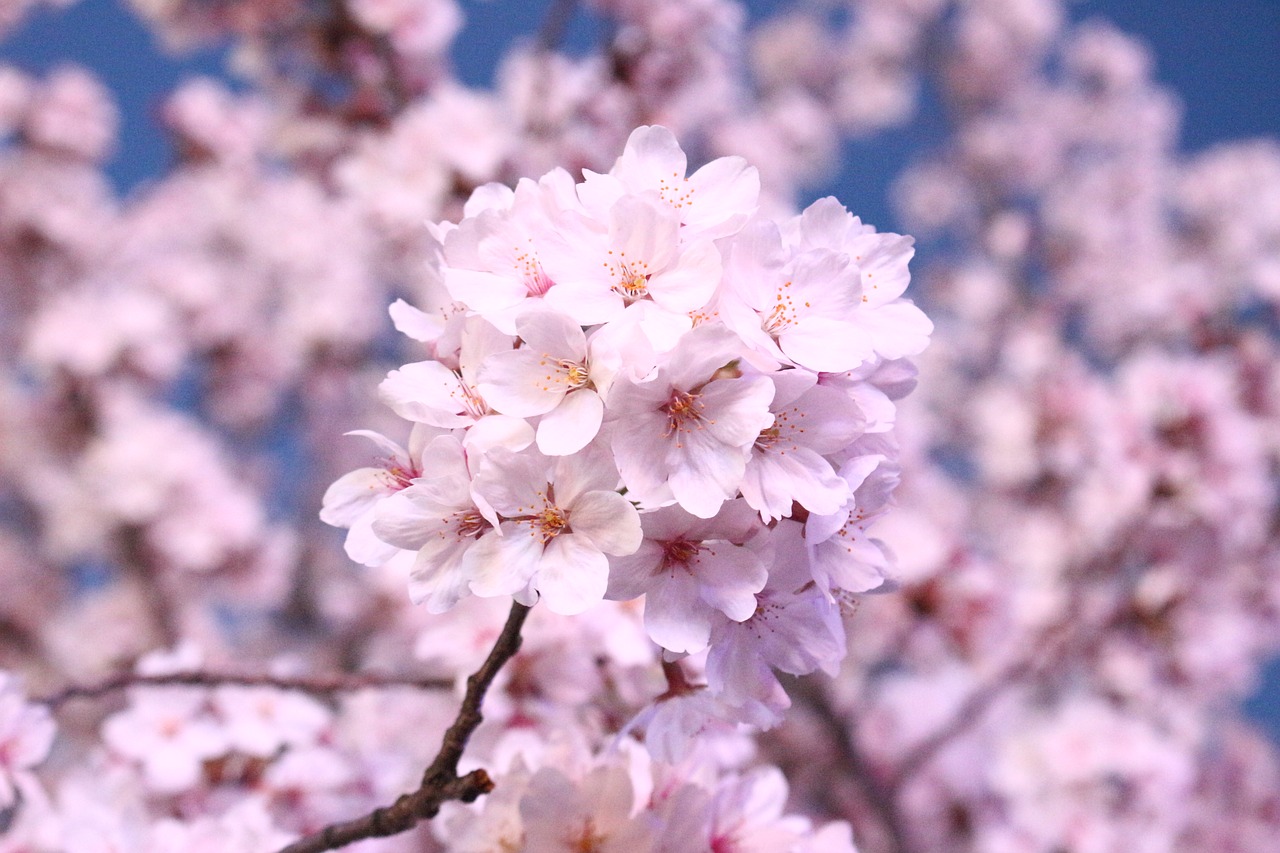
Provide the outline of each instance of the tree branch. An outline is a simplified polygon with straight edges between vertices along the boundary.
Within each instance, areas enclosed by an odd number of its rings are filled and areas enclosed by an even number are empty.
[[[813,713],[828,735],[835,750],[840,764],[859,790],[865,803],[876,816],[886,836],[887,851],[894,853],[908,853],[911,849],[903,818],[893,790],[870,765],[856,745],[856,728],[846,714],[839,712],[833,705],[821,681],[815,676],[796,679],[791,695],[799,700]]]
[[[38,700],[54,710],[73,698],[91,699],[134,686],[179,686],[212,687],[225,686],[268,687],[324,696],[367,688],[396,687],[400,686],[424,689],[449,689],[455,683],[448,679],[385,675],[374,673],[356,673],[330,676],[284,677],[256,674],[215,673],[199,671],[152,675],[124,673],[93,685],[74,685]]]
[[[444,802],[455,800],[471,802],[492,790],[493,783],[484,770],[478,769],[461,777],[457,776],[458,763],[470,737],[482,720],[481,707],[485,694],[504,664],[517,653],[521,642],[520,631],[530,608],[517,602],[513,604],[506,623],[484,663],[467,681],[467,689],[456,719],[445,734],[439,753],[424,773],[420,787],[414,792],[402,795],[392,805],[376,809],[363,817],[330,825],[283,848],[279,853],[323,853],[363,839],[388,836],[405,832],[420,822],[434,817]]]

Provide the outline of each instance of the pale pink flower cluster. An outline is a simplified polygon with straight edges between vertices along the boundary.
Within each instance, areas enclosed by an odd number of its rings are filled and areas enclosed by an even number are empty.
[[[46,706],[29,703],[13,676],[0,670],[0,815],[15,809],[29,786],[38,785],[31,771],[47,757],[55,736],[55,725]]]
[[[347,553],[370,566],[410,557],[411,594],[434,612],[446,611],[466,595],[507,596],[571,615],[602,601],[645,597],[645,625],[651,639],[673,656],[706,652],[710,687],[742,717],[766,724],[788,703],[771,670],[798,674],[834,666],[844,653],[839,601],[882,584],[888,558],[867,531],[896,482],[891,401],[876,379],[886,366],[924,350],[931,325],[906,298],[911,238],[878,233],[828,198],[781,224],[755,215],[759,178],[741,158],[719,158],[688,175],[685,155],[668,129],[654,126],[637,129],[611,170],[576,183],[562,170],[508,188],[490,184],[474,193],[460,222],[437,226],[436,274],[452,301],[448,311],[430,315],[399,302],[391,310],[401,330],[425,344],[429,358],[392,371],[380,387],[384,401],[415,426],[408,450],[370,432],[385,454],[383,466],[351,472],[326,493],[324,520],[349,528]]]
[[[484,850],[532,850],[565,853],[582,850],[693,853],[701,851],[774,851],[790,853],[856,853],[847,823],[835,821],[817,829],[807,818],[786,813],[787,782],[774,767],[713,776],[693,765],[660,765],[629,741],[593,755],[579,740],[561,737],[536,745],[508,736],[494,745],[495,758],[502,766],[495,793],[473,807],[449,804],[433,828],[449,853]]]

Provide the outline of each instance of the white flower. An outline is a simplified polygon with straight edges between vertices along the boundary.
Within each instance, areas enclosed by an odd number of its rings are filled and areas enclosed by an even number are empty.
[[[603,418],[604,404],[594,385],[586,336],[579,325],[564,315],[547,311],[534,311],[521,316],[515,324],[523,344],[519,349],[494,354],[485,361],[479,373],[478,388],[498,412],[518,417],[542,416],[536,431],[537,447],[547,455],[563,456],[578,452],[596,437]]]
[[[656,193],[663,203],[677,213],[682,229],[682,239],[723,237],[738,230],[756,211],[760,188],[759,172],[740,157],[724,157],[711,161],[686,178],[687,159],[670,129],[659,126],[645,126],[632,131],[622,154],[606,176],[584,170],[585,180],[577,190],[585,206],[596,211],[607,209],[624,194]]]
[[[222,719],[230,747],[250,755],[270,758],[285,745],[301,745],[314,742],[329,723],[332,715],[326,708],[314,699],[296,691],[286,691],[271,687],[250,687],[224,684],[213,691],[213,704]]]
[[[754,442],[741,487],[742,493],[748,504],[759,511],[765,522],[791,516],[793,501],[814,513],[830,514],[841,507],[849,497],[850,485],[837,475],[832,465],[825,457],[843,450],[862,433],[865,422],[856,404],[839,389],[816,385],[817,377],[804,370],[782,370],[771,376],[776,389],[772,407],[774,422]]]
[[[630,777],[624,766],[601,766],[593,769],[581,779],[575,781],[556,768],[544,767],[532,776],[520,802],[520,814],[524,824],[526,849],[556,853],[575,853],[586,850],[602,853],[625,853],[648,849],[652,842],[652,831],[640,816],[632,817],[638,806]]]
[[[791,702],[772,671],[776,669],[794,675],[809,674],[820,667],[833,676],[847,646],[838,606],[809,578],[799,522],[782,521],[771,531],[775,554],[767,585],[758,593],[755,613],[742,622],[719,619],[713,630],[706,672],[711,689],[747,714],[756,725],[767,727],[775,724]]]
[[[579,219],[579,226],[547,249],[544,262],[559,285],[546,296],[547,303],[585,325],[618,320],[628,306],[645,299],[672,316],[667,322],[686,332],[693,325],[687,314],[708,304],[721,278],[721,258],[711,240],[682,241],[678,214],[653,195],[625,195],[617,199],[598,220]]]
[[[471,490],[471,476],[467,453],[459,439],[452,435],[442,435],[431,441],[422,452],[423,470],[430,473],[377,505],[371,531],[381,540],[394,547],[417,552],[411,573],[410,596],[415,603],[426,603],[429,612],[439,613],[451,609],[466,593],[474,571],[467,565],[468,554],[477,541],[492,531],[497,519],[487,505],[478,503]]]
[[[323,497],[320,519],[328,525],[349,528],[345,543],[346,552],[355,562],[372,567],[381,566],[394,557],[400,549],[378,538],[372,528],[376,509],[380,502],[407,487],[422,474],[422,452],[427,442],[442,431],[416,423],[411,433],[407,450],[379,433],[367,430],[350,431],[346,434],[362,436],[374,442],[385,453],[380,465],[356,469],[341,477],[329,486]]]
[[[102,728],[103,741],[117,753],[140,763],[148,785],[159,793],[174,793],[195,787],[202,779],[203,761],[225,754],[231,748],[225,732],[207,713],[205,697],[198,691],[153,689],[134,693],[129,708],[108,718]]]
[[[621,476],[630,493],[645,506],[676,502],[700,519],[714,516],[723,502],[735,496],[742,481],[751,446],[774,419],[768,408],[774,394],[773,384],[766,376],[741,374],[736,368],[727,369],[741,354],[740,340],[719,326],[694,328],[665,359],[652,378],[638,383],[621,376],[611,390],[609,406],[613,416],[612,448]]]
[[[501,518],[500,535],[483,536],[467,556],[473,576],[470,586],[475,595],[515,595],[529,604],[540,595],[552,611],[567,615],[581,612],[604,597],[608,576],[607,554],[619,556],[635,552],[642,540],[640,520],[635,508],[616,491],[617,473],[604,457],[583,453],[552,460],[530,450],[518,455],[502,448],[490,452],[475,477],[474,490]]]

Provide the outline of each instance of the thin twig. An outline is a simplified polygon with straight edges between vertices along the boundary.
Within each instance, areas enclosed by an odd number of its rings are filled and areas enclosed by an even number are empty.
[[[421,689],[449,689],[455,683],[449,679],[385,675],[374,673],[359,673],[325,676],[285,677],[257,674],[240,674],[193,671],[154,675],[144,675],[133,673],[123,673],[92,685],[72,685],[39,701],[55,710],[71,699],[93,699],[120,690],[138,686],[175,686],[216,687],[223,686],[268,687],[323,696],[369,688],[410,687]]]
[[[457,776],[457,767],[469,739],[482,720],[481,707],[485,694],[504,664],[517,653],[521,642],[520,631],[530,608],[514,602],[507,621],[483,665],[468,679],[466,692],[456,719],[445,734],[440,751],[424,773],[420,787],[414,792],[402,795],[392,805],[376,809],[363,817],[330,825],[283,848],[279,853],[321,853],[339,848],[363,839],[395,835],[409,830],[420,822],[434,817],[444,802],[455,800],[471,802],[492,790],[493,782],[482,768],[461,777]]]
[[[1080,612],[1082,592],[1092,575],[1105,567],[1121,566],[1138,541],[1141,531],[1137,525],[1130,525],[1118,535],[1111,547],[1067,571],[1073,587],[1067,618],[1042,630],[1038,639],[1030,643],[1028,653],[1009,664],[966,698],[952,714],[947,722],[913,746],[899,762],[888,788],[895,794],[918,772],[955,738],[978,725],[992,705],[1013,687],[1061,666],[1062,662],[1081,644],[1087,647],[1100,642],[1108,630],[1123,613],[1132,596],[1133,578],[1123,583],[1115,599],[1099,619],[1089,620]]]

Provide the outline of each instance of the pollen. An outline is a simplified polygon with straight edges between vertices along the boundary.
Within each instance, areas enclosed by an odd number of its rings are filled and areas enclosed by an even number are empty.
[[[708,547],[703,544],[682,539],[663,543],[663,553],[661,565],[661,569],[682,568],[688,570],[698,555]]]
[[[647,265],[643,261],[632,263],[625,262],[614,265],[612,272],[615,282],[612,291],[622,296],[628,304],[647,296],[650,274],[647,270]]]
[[[667,416],[668,424],[665,436],[669,437],[677,432],[687,431],[689,422],[698,423],[703,419],[702,412],[703,404],[699,396],[685,391],[673,389],[670,398],[658,409]]]
[[[568,512],[556,506],[545,506],[542,511],[532,517],[530,521],[534,535],[539,536],[544,544],[569,528]]]
[[[799,312],[788,290],[792,286],[792,282],[787,281],[777,291],[774,304],[769,313],[762,320],[761,327],[765,332],[775,339],[784,331],[795,323]],[[808,302],[803,302],[805,308],[811,307]]]
[[[692,197],[695,191],[689,184],[688,180],[673,172],[670,181],[664,178],[659,179],[658,192],[663,201],[676,210],[681,211],[692,204]]]
[[[589,381],[589,372],[587,367],[583,364],[566,359],[556,361],[558,367],[563,371],[562,378],[569,390],[576,390],[586,386]]]

